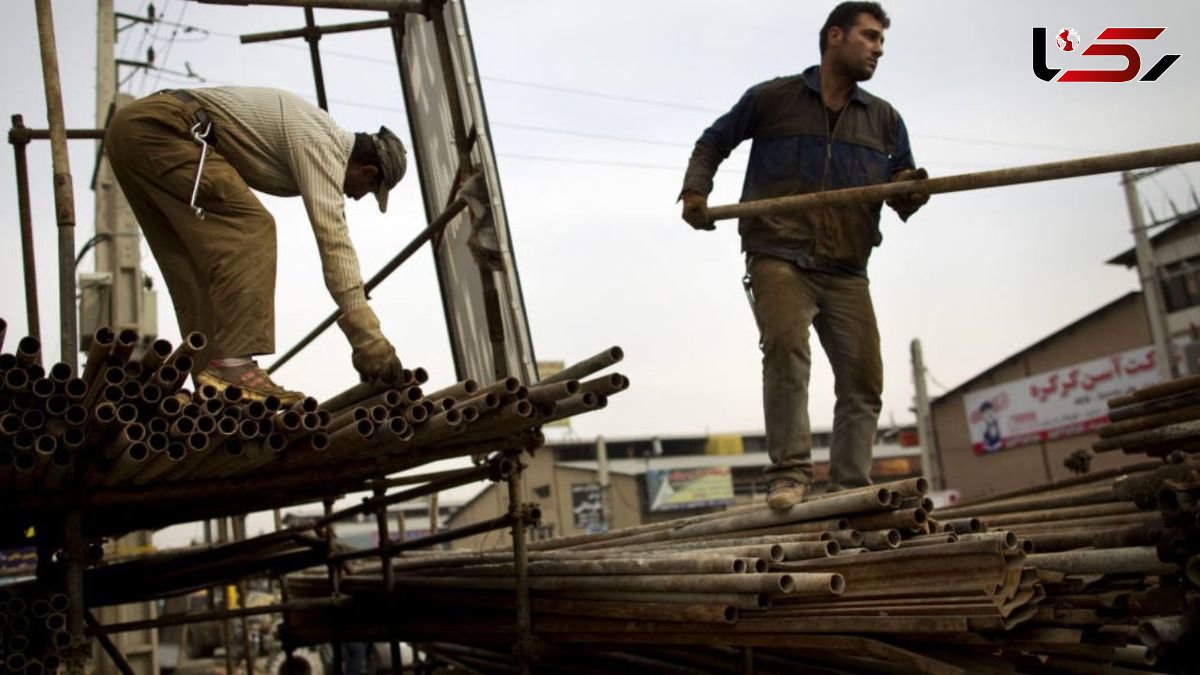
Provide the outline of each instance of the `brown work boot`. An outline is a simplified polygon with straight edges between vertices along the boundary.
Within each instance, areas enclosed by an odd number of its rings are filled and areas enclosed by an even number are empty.
[[[767,506],[773,510],[786,510],[803,501],[808,489],[807,485],[797,480],[790,478],[777,478],[770,481],[768,489]]]
[[[259,367],[256,362],[252,361],[244,365],[228,367],[215,366],[211,363],[202,371],[195,375],[196,386],[212,385],[220,393],[230,386],[236,386],[241,390],[243,399],[262,401],[268,396],[276,396],[284,408],[303,400],[305,396],[302,392],[287,390],[279,386],[272,381],[266,371]]]

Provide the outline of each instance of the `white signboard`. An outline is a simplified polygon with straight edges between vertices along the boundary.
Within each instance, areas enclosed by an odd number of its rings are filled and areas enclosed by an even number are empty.
[[[1086,433],[1108,422],[1106,400],[1162,381],[1156,364],[1154,346],[1147,346],[969,393],[963,396],[973,450],[978,454]]]

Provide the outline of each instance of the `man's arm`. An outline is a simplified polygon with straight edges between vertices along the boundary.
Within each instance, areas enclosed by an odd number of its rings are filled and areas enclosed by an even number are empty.
[[[378,318],[366,301],[358,258],[350,238],[344,212],[343,184],[345,177],[346,160],[334,145],[315,143],[307,143],[293,153],[293,171],[317,241],[327,288],[342,313],[337,322],[352,347],[352,363],[364,381],[369,379],[400,380],[402,368],[394,347],[383,334]]]
[[[889,163],[890,182],[921,180],[928,178],[928,172],[923,168],[916,168],[912,153],[906,126],[897,113],[896,146]],[[887,205],[895,211],[902,221],[906,222],[921,206],[928,202],[929,195],[915,192],[902,195],[898,195],[887,200]]]
[[[317,244],[326,286],[335,303],[344,314],[367,304],[364,292],[360,265],[350,237],[344,211],[343,183],[345,178],[345,160],[331,144],[308,141],[293,152],[293,171]]]
[[[707,196],[712,190],[714,176],[719,166],[739,143],[753,135],[755,122],[754,105],[754,88],[746,92],[734,107],[715,121],[696,142],[686,170],[683,184],[679,197],[683,202],[682,218],[695,229],[711,230],[716,228],[707,215]]]

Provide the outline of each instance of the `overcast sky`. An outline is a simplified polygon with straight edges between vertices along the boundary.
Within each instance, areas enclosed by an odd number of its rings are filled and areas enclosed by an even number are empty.
[[[613,344],[623,346],[632,389],[613,398],[606,410],[573,421],[579,437],[762,432],[757,332],[740,285],[743,265],[732,220],[712,233],[695,233],[679,219],[675,198],[693,141],[755,82],[800,71],[818,60],[817,31],[833,3],[796,2],[472,0],[467,5],[536,356],[573,362]],[[917,163],[938,176],[1196,142],[1200,52],[1189,37],[1200,23],[1200,5],[1190,0],[1151,3],[911,0],[884,3],[892,18],[880,67],[867,89],[893,103],[907,121]],[[1135,273],[1103,263],[1132,245],[1127,208],[1116,174],[937,196],[905,225],[885,208],[882,244],[869,267],[886,370],[882,423],[912,421],[910,340],[921,339],[935,395],[1138,286]],[[150,29],[135,24],[119,33],[118,56],[140,61],[151,44],[162,69],[197,73],[210,85],[234,84],[282,87],[316,100],[304,42],[240,45],[238,35],[303,25],[300,9],[219,7],[178,0],[155,0],[166,21]],[[1031,28],[1074,28],[1086,45],[1108,26],[1166,26],[1158,40],[1138,43],[1144,72],[1165,53],[1182,55],[1155,83],[1047,84],[1033,75],[1030,56]],[[380,32],[330,36],[321,42],[331,114],[348,130],[374,130],[381,122],[409,138],[390,40]],[[424,250],[375,292],[372,303],[407,366],[425,366],[436,386],[454,377],[430,253]],[[277,347],[283,352],[333,309],[300,200],[263,199],[279,224]],[[0,88],[7,114],[22,113],[29,126],[47,126],[33,3],[12,3],[0,35]],[[91,0],[53,2],[68,126],[95,126],[95,16]],[[370,199],[346,207],[365,278],[373,274],[418,232],[425,222],[417,181],[411,173],[390,197],[391,213],[381,217]],[[48,142],[29,148],[43,336],[48,361],[58,359],[56,242]],[[25,308],[12,161],[0,163],[0,308],[12,336],[25,334]],[[355,382],[344,337],[331,330],[276,375],[283,385],[325,398]],[[1138,186],[1156,217],[1191,208],[1200,173],[1194,164],[1161,173]],[[92,234],[91,142],[71,145],[79,246]],[[815,357],[810,414],[817,429],[832,423],[832,379],[823,356]],[[122,91],[141,96],[163,87],[203,85],[173,74],[121,69]],[[722,165],[710,205],[738,200],[749,143]],[[1121,68],[1121,58],[1068,55],[1047,45],[1050,68]],[[160,335],[178,342],[178,329],[159,273],[143,244],[145,268],[159,286]],[[370,13],[318,10],[318,23],[374,19]],[[145,0],[116,0],[117,11],[145,15]]]

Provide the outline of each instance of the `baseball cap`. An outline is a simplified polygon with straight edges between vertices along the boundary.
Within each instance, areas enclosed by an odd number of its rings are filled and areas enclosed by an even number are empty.
[[[399,182],[405,173],[407,164],[405,147],[401,140],[390,130],[385,126],[381,126],[378,132],[371,135],[371,139],[374,144],[380,160],[380,184],[375,194],[381,214],[386,212],[389,191]]]

